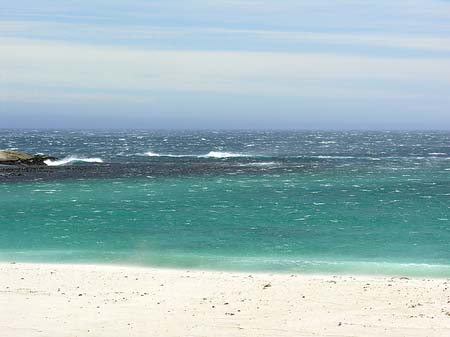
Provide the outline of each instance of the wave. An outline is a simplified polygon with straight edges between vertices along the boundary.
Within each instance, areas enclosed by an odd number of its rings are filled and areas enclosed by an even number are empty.
[[[243,157],[251,157],[251,155],[238,153],[226,152],[212,151],[207,154],[203,156],[199,156],[201,157],[210,158],[224,158]]]
[[[103,160],[100,158],[82,158],[73,156],[69,156],[60,160],[48,160],[44,161],[45,164],[49,166],[59,166],[66,165],[72,163],[78,162],[93,163],[103,163]]]
[[[160,154],[150,151],[148,152],[146,152],[145,155],[151,157],[167,157],[176,158],[193,157],[200,157],[196,155],[183,155],[165,154]]]
[[[229,158],[250,157],[254,157],[254,155],[238,153],[228,152],[214,151],[210,151],[209,153],[202,155],[193,155],[185,154],[181,155],[167,154],[160,154],[150,151],[144,154],[150,157],[163,157],[182,158],[186,157],[203,158],[211,158],[218,159]]]
[[[152,157],[160,157],[161,155],[150,151],[148,152],[146,152],[145,155]]]
[[[247,167],[265,167],[276,166],[280,166],[281,164],[277,162],[254,162],[252,163],[241,164],[238,166]]]

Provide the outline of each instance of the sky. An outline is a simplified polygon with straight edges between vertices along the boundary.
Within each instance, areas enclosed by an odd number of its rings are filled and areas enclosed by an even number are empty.
[[[79,0],[75,1],[35,0],[0,1],[0,128],[159,128],[232,129],[450,129],[450,0],[126,0]]]

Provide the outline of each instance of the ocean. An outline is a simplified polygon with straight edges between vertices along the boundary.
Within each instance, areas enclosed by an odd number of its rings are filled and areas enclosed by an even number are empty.
[[[94,130],[0,130],[0,149],[13,149],[24,152],[49,154],[59,158],[43,168],[22,168],[0,167],[0,261],[70,263],[103,263],[180,268],[298,273],[372,274],[441,277],[450,277],[450,132],[220,131]]]

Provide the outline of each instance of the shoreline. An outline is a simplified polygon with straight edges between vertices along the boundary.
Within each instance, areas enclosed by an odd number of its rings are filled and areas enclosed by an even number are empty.
[[[216,336],[392,336],[442,336],[450,333],[450,279],[423,277],[398,277],[358,275],[295,274],[194,270],[99,264],[78,264],[14,263],[0,262],[0,328],[4,337],[29,336]]]
[[[4,264],[41,265],[76,266],[104,267],[138,269],[153,269],[186,271],[187,270],[201,272],[221,272],[239,274],[246,274],[250,273],[264,275],[289,275],[293,274],[298,275],[326,277],[333,276],[347,276],[369,278],[398,278],[421,279],[435,279],[450,280],[450,265],[439,264],[419,263],[382,262],[374,261],[357,261],[345,260],[336,262],[344,264],[365,265],[364,269],[359,268],[329,269],[298,269],[278,268],[274,269],[264,268],[265,267],[248,269],[242,266],[234,268],[230,266],[209,265],[200,267],[192,265],[156,264],[135,263],[126,261],[78,260],[63,260],[57,261],[47,260],[13,259],[9,256],[0,260],[0,265]],[[423,268],[421,273],[407,268]],[[314,262],[332,263],[325,260],[319,260]],[[436,269],[445,269],[445,272],[436,272]],[[424,272],[426,269],[428,273]]]
[[[134,264],[94,261],[96,262],[73,262],[63,261],[59,262],[53,261],[49,262],[17,261],[0,260],[0,267],[4,265],[40,266],[45,267],[45,266],[74,267],[84,267],[109,270],[126,269],[140,271],[158,271],[216,273],[222,274],[224,273],[242,275],[254,274],[264,276],[272,276],[276,275],[285,276],[292,276],[317,277],[321,278],[332,277],[348,277],[366,279],[398,279],[421,280],[430,280],[428,279],[450,281],[450,275],[439,276],[431,275],[419,275],[403,273],[391,274],[387,272],[368,273],[355,271],[351,272],[332,271],[326,272],[320,272],[305,270],[289,270],[279,269],[271,271],[271,270],[258,269],[248,270],[238,268],[234,269],[220,268],[204,268],[180,266],[165,266],[138,264]],[[424,266],[428,264],[412,264],[419,266]],[[448,267],[445,265],[431,265],[434,266],[443,266]]]

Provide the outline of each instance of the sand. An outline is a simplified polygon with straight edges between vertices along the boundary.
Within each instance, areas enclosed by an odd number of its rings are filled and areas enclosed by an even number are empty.
[[[1,263],[0,268],[0,337],[67,336],[247,336],[450,336],[450,279],[440,279],[358,276],[268,274],[177,270],[113,266],[83,265],[57,265]]]

